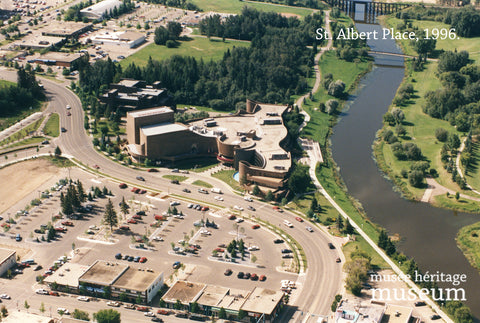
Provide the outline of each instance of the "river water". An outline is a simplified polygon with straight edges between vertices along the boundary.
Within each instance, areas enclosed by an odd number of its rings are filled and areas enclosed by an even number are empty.
[[[337,164],[350,194],[361,202],[369,218],[387,229],[390,234],[398,233],[402,239],[397,248],[416,261],[423,272],[453,274],[458,273],[467,275],[467,283],[456,286],[447,283],[443,288],[465,288],[467,303],[476,317],[480,319],[480,275],[468,262],[456,245],[455,237],[460,228],[480,220],[478,215],[464,214],[432,207],[425,203],[407,201],[401,197],[399,193],[393,191],[392,183],[383,177],[373,159],[372,146],[377,130],[382,127],[382,117],[387,110],[404,75],[403,58],[383,55],[376,55],[374,69],[362,79],[357,93],[351,96],[349,108],[343,112],[331,138],[333,157]],[[402,53],[393,40],[389,39],[369,40],[368,44],[372,50]],[[370,31],[377,30],[381,36],[381,26],[356,22],[356,26],[359,31]]]

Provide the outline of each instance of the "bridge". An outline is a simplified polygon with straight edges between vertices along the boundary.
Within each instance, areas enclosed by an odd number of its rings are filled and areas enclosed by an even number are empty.
[[[332,6],[338,7],[345,12],[351,13],[356,11],[357,5],[363,5],[365,14],[374,14],[381,15],[388,14],[399,11],[411,6],[411,4],[395,3],[388,3],[371,1],[359,0],[326,0],[327,3]]]
[[[407,55],[402,53],[395,53],[379,51],[371,50],[366,52],[371,55],[374,54],[384,55],[400,57],[409,58],[414,59],[412,58],[418,59],[418,56]],[[432,61],[436,61],[437,59],[428,58],[427,56],[427,60]]]

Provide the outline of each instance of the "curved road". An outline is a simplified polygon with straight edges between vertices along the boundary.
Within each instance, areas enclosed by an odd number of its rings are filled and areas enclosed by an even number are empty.
[[[294,219],[295,215],[289,212],[279,213],[274,211],[268,203],[259,207],[257,203],[257,214],[261,213],[262,219],[280,227],[294,238],[301,245],[305,252],[308,267],[305,273],[300,273],[298,281],[303,287],[299,295],[292,300],[293,307],[285,316],[285,321],[289,319],[296,321],[307,321],[309,316],[305,314],[328,315],[334,296],[342,290],[342,264],[335,263],[335,258],[339,256],[343,258],[343,254],[337,254],[341,246],[337,245],[337,250],[330,250],[327,245],[328,241],[336,244],[330,236],[318,228],[311,234],[304,229],[307,224],[298,224]],[[69,155],[89,166],[98,165],[102,173],[122,181],[132,183],[138,182],[135,178],[140,175],[147,180],[140,185],[180,195],[185,195],[182,191],[183,185],[170,184],[170,181],[161,177],[166,172],[162,170],[158,173],[148,173],[123,166],[98,153],[93,147],[92,140],[83,129],[84,113],[80,101],[77,96],[63,85],[47,79],[41,79],[50,101],[50,112],[57,112],[60,116],[60,126],[66,128],[67,132],[63,133],[53,142],[62,149],[63,154]],[[190,173],[188,177],[206,179],[216,182],[215,186],[221,187],[224,191],[225,205],[246,205],[243,197],[236,194],[229,194],[231,188],[223,182],[211,177]],[[2,77],[12,81],[16,81],[16,71],[2,70]],[[204,200],[204,195],[193,190],[186,198],[191,197],[198,200]],[[281,224],[285,218],[296,224],[294,228],[287,228]],[[66,104],[71,106],[71,116],[66,116]],[[281,286],[270,286],[270,288],[276,289]]]

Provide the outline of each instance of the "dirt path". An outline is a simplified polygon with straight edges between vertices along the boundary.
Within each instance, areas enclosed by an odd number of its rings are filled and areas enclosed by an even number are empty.
[[[0,169],[0,177],[2,184],[0,187],[0,214],[28,195],[53,176],[60,174],[60,169],[53,165],[48,160],[42,159],[38,159],[36,160],[28,161],[19,163]]]

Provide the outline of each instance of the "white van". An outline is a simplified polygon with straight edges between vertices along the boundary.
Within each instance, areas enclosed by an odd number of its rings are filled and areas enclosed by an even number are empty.
[[[213,188],[212,187],[211,192],[218,194],[223,194],[220,188]]]
[[[293,226],[293,224],[287,220],[284,220],[284,225],[285,225],[290,228],[294,227]]]

